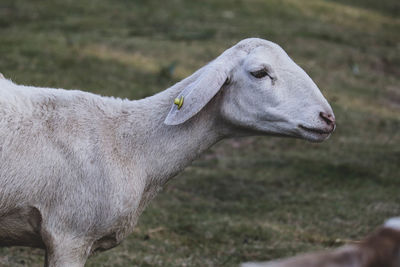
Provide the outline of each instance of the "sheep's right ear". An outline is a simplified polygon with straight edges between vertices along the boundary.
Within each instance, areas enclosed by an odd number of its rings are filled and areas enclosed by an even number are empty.
[[[177,125],[183,123],[198,113],[217,93],[224,84],[228,77],[228,73],[232,70],[226,66],[227,64],[222,65],[212,61],[209,65],[205,66],[200,75],[192,82],[186,86],[183,90],[175,99],[182,101],[181,105],[173,103],[171,109],[164,122],[166,125]]]

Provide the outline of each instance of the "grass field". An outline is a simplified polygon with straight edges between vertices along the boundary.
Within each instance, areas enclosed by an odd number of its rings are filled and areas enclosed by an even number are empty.
[[[260,37],[279,43],[297,63],[305,69],[319,86],[333,107],[338,125],[333,137],[321,144],[312,144],[301,140],[260,137],[226,140],[213,147],[184,172],[170,182],[165,189],[144,212],[135,231],[118,247],[89,259],[87,266],[234,266],[243,261],[272,259],[302,252],[339,246],[350,240],[357,240],[389,217],[400,215],[400,5],[398,0],[267,0],[204,0],[200,1],[110,0],[24,0],[1,0],[0,5],[0,72],[19,84],[80,89],[101,94],[133,99],[145,97],[164,89],[188,75],[238,41],[247,37]],[[14,247],[0,249],[0,266],[42,266],[42,250]]]

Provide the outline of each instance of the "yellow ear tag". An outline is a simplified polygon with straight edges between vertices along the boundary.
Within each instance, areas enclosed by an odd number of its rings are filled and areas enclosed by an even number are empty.
[[[178,106],[178,111],[182,106],[184,101],[184,97],[182,96],[179,98],[175,98],[174,100],[174,104]]]

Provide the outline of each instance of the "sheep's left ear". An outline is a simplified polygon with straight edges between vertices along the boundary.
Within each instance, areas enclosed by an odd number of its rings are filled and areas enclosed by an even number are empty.
[[[166,125],[177,125],[183,123],[198,113],[217,93],[224,84],[228,77],[230,70],[227,66],[223,66],[214,61],[207,65],[197,79],[196,79],[185,87],[181,93],[176,97],[178,103],[171,103],[172,105],[171,109],[164,122]],[[182,102],[180,104],[178,100]]]

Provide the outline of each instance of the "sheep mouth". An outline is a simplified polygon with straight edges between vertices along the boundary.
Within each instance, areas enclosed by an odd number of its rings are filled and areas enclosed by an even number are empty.
[[[328,131],[323,129],[315,128],[311,128],[301,125],[299,125],[299,129],[300,128],[308,132],[314,133],[322,135],[328,135],[332,133],[333,132],[333,128],[332,130],[328,130]]]

